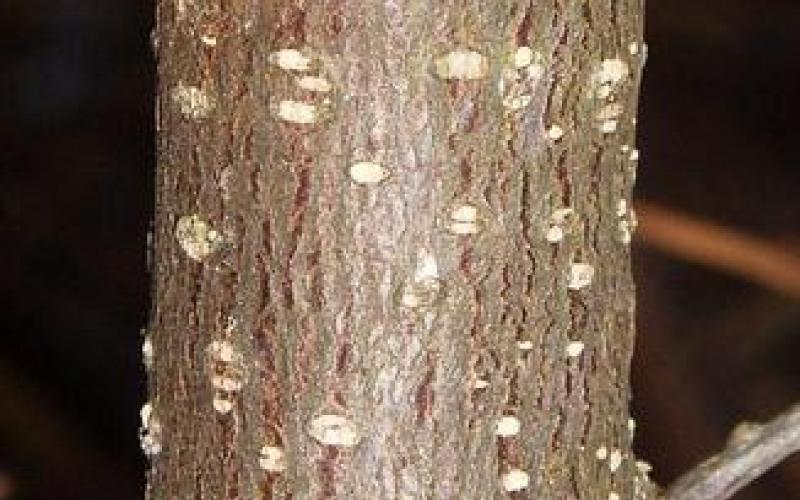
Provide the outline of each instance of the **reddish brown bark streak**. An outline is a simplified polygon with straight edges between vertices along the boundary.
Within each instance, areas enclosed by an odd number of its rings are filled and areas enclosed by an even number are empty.
[[[641,47],[641,0],[574,1],[280,0],[270,2],[237,0],[160,0],[158,20],[159,90],[159,152],[154,303],[150,332],[156,351],[150,391],[163,449],[153,457],[148,496],[155,499],[520,499],[644,497],[649,483],[636,472],[627,423],[629,361],[633,340],[633,295],[626,244],[620,240],[616,205],[632,191],[631,162],[621,146],[633,147],[636,98],[642,54],[630,54],[629,43]],[[212,341],[228,341],[244,364],[244,388],[231,392],[231,412],[215,412],[207,352]],[[625,105],[614,134],[599,131],[595,76],[602,61],[618,59],[630,69],[610,97]],[[188,257],[174,233],[178,219],[195,213],[221,235],[224,243],[199,262]],[[466,80],[437,78],[435,59],[462,48],[483,54],[489,71],[481,78]],[[315,418],[324,414],[345,416],[361,435],[356,446],[324,446],[308,430]],[[540,76],[509,78],[517,43],[525,43],[540,55]],[[214,102],[202,117],[183,112],[175,88],[196,87]],[[554,210],[570,205],[576,212],[561,243],[546,242],[545,231]],[[354,183],[348,168],[358,161],[375,161],[389,171],[380,184]],[[293,123],[277,116],[284,99],[315,106],[315,123]],[[310,60],[308,71],[288,70],[270,62],[270,55],[282,49],[301,49]],[[478,234],[452,234],[452,211],[461,205],[477,209]],[[572,261],[592,263],[597,273],[588,288],[567,289]],[[265,444],[285,451],[285,471],[262,470],[258,454]],[[333,86],[329,94],[304,90],[295,83],[299,75],[322,76]],[[519,491],[505,491],[502,477],[513,468],[526,472],[531,482]],[[515,415],[522,425],[518,435],[495,436],[496,420],[503,415]],[[600,446],[623,451],[618,471],[594,456]],[[503,107],[510,92],[530,98],[520,111]],[[435,279],[418,278],[427,257],[436,259]],[[564,354],[568,341],[582,341],[586,348],[575,358]],[[550,125],[563,127],[564,137],[548,139]]]

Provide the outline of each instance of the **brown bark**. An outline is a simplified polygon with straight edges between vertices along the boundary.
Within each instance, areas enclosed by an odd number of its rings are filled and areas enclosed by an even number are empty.
[[[669,489],[664,500],[726,500],[787,457],[800,450],[800,405],[796,405],[764,425],[745,421],[735,428],[725,449],[680,477]]]
[[[154,302],[147,342],[152,348],[150,402],[144,413],[143,443],[152,460],[148,491],[152,499],[453,499],[648,498],[653,492],[631,453],[628,368],[633,346],[634,292],[630,277],[628,241],[635,222],[629,207],[635,165],[634,120],[643,50],[641,0],[568,1],[282,0],[160,0],[156,41],[159,60],[159,153],[154,268]]]

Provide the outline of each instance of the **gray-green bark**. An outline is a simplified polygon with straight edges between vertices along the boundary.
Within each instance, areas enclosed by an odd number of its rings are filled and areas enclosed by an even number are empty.
[[[625,499],[650,497],[650,485],[631,452],[628,368],[633,345],[634,292],[629,271],[629,241],[635,222],[629,203],[637,154],[634,144],[636,98],[643,57],[641,0],[568,1],[284,0],[160,0],[156,41],[159,60],[159,147],[154,268],[154,305],[147,337],[151,400],[144,413],[143,445],[151,455],[150,499]]]

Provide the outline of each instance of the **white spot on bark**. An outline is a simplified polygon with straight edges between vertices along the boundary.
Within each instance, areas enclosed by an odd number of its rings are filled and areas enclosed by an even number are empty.
[[[623,81],[629,74],[628,64],[624,61],[618,58],[604,60],[600,63],[599,67],[593,76],[593,80],[597,86],[598,85],[608,83],[616,85]]]
[[[269,62],[278,66],[283,70],[292,71],[308,71],[310,68],[311,59],[304,55],[300,50],[285,48],[271,53],[269,57]]]
[[[245,382],[247,374],[244,367],[242,355],[226,340],[215,340],[210,343],[206,351],[210,361],[206,366],[211,385],[214,389],[213,407],[220,413],[225,414],[230,412],[233,407],[232,397],[241,390]],[[231,322],[229,317],[229,326]]]
[[[503,106],[510,110],[514,111],[522,109],[529,105],[532,99],[531,95],[520,95],[518,96],[512,96],[506,97],[503,101]]]
[[[149,335],[144,338],[142,346],[142,358],[144,366],[149,369],[153,366],[154,351],[152,341]]]
[[[361,440],[361,435],[359,430],[355,424],[347,418],[339,415],[327,414],[319,416],[312,420],[309,426],[309,434],[320,443],[324,445],[333,446],[352,447],[357,445]]]
[[[605,460],[608,456],[608,451],[606,447],[604,446],[600,446],[596,451],[595,455],[597,459],[601,461]]]
[[[635,463],[637,470],[646,475],[650,473],[653,470],[652,465],[645,461],[641,460],[637,460]]]
[[[452,219],[464,222],[475,222],[477,219],[477,208],[471,205],[462,205],[452,210],[451,215]]]
[[[233,402],[228,394],[224,393],[216,393],[212,401],[212,405],[215,411],[223,415],[225,415],[231,412],[233,408]]]
[[[637,55],[639,52],[639,44],[636,42],[631,42],[628,47],[630,55]]]
[[[232,363],[237,357],[236,351],[231,343],[225,340],[217,340],[211,342],[208,347],[208,352],[212,359],[224,363]]]
[[[535,347],[534,346],[533,342],[529,340],[525,340],[521,341],[518,341],[518,348],[521,350],[526,351],[531,350]]]
[[[424,282],[430,280],[437,280],[439,276],[438,264],[434,255],[426,249],[423,248],[418,251],[417,261],[414,279],[417,282]]]
[[[449,227],[450,231],[455,234],[464,235],[477,234],[479,231],[478,215],[477,208],[472,205],[465,205],[467,204],[456,207],[452,210],[450,214],[451,221]]]
[[[599,130],[604,134],[610,134],[616,132],[618,127],[618,123],[617,120],[606,120],[601,122],[599,126]]]
[[[632,234],[630,222],[627,220],[623,219],[618,222],[618,231],[620,242],[626,245],[630,244],[632,240]]]
[[[488,71],[488,63],[485,56],[477,52],[469,50],[459,49],[439,57],[435,61],[435,71],[438,77],[445,79],[472,80],[485,77]]]
[[[595,271],[594,267],[589,264],[576,262],[570,265],[570,273],[567,288],[574,290],[578,290],[584,288],[592,283],[594,277]]]
[[[579,341],[570,341],[567,345],[565,349],[567,356],[573,358],[580,356],[583,351],[585,346],[583,342]]]
[[[632,418],[628,418],[627,422],[630,435],[633,436],[635,432],[636,428],[636,421]]]
[[[149,401],[142,406],[140,412],[141,426],[144,428],[148,428],[150,424],[150,420],[152,415],[152,405]]]
[[[516,69],[522,69],[528,66],[533,62],[534,58],[534,51],[530,47],[522,46],[517,48],[513,56],[513,64]]]
[[[623,460],[622,452],[618,449],[613,449],[609,456],[609,460],[608,464],[609,468],[612,473],[616,472],[621,465]]]
[[[562,138],[564,134],[564,130],[560,126],[556,125],[552,125],[547,129],[546,133],[548,138],[553,141],[556,141]]]
[[[562,241],[564,236],[564,231],[562,227],[557,225],[552,225],[546,230],[545,235],[545,239],[550,243],[557,243]]]
[[[616,493],[614,492],[610,492],[608,496],[608,500],[620,500],[620,496]]]
[[[286,462],[285,453],[282,448],[271,446],[263,446],[260,451],[259,456],[259,466],[263,469],[269,472],[283,472],[286,468]]]
[[[628,76],[629,74],[628,64],[624,61],[618,58],[608,59],[601,62],[591,77],[590,90],[594,97],[604,100],[610,98],[617,89]]]
[[[160,453],[162,449],[161,438],[162,431],[160,423],[155,416],[152,404],[149,402],[144,404],[140,412],[141,423],[140,432],[140,445],[144,454],[148,456],[154,456]]]
[[[549,224],[545,231],[545,239],[549,242],[554,244],[562,241],[568,230],[567,226],[571,221],[575,211],[571,208],[565,207],[554,210],[550,217]]]
[[[314,76],[302,76],[297,78],[296,83],[298,87],[311,92],[324,93],[330,92],[332,90],[332,86],[328,80],[322,77]]]
[[[505,491],[510,492],[521,491],[529,486],[530,479],[528,473],[519,469],[513,469],[502,475],[501,479],[502,485]]]
[[[153,456],[157,455],[161,452],[162,448],[160,440],[160,436],[151,433],[147,433],[140,436],[140,445],[142,450],[145,455],[149,456]]]
[[[354,183],[370,185],[380,183],[388,177],[389,171],[380,164],[375,162],[365,161],[361,161],[353,164],[350,168],[350,176]]]
[[[200,119],[208,116],[215,107],[215,100],[204,91],[196,87],[184,85],[183,83],[178,83],[171,93],[172,100],[176,104],[183,115],[195,119]]]
[[[200,39],[202,43],[210,47],[216,47],[217,43],[217,39],[215,36],[209,35],[205,35],[205,34],[200,36]]]
[[[490,385],[488,381],[484,379],[477,379],[474,384],[474,388],[479,390],[487,388]]]
[[[626,199],[622,198],[619,201],[618,199],[616,213],[618,217],[623,217],[627,214],[628,210],[628,203]]]
[[[634,162],[639,160],[640,154],[638,149],[632,149],[630,153],[629,159]]]
[[[521,425],[519,419],[514,416],[502,416],[496,423],[496,434],[501,437],[511,437],[516,435],[519,433]]]
[[[226,392],[231,393],[240,391],[243,386],[243,380],[239,377],[227,375],[211,375],[211,383],[214,388]]]
[[[223,242],[222,236],[207,223],[196,215],[183,216],[178,220],[175,231],[175,236],[184,252],[192,259],[198,262],[204,260],[207,256],[216,251],[220,248]]]
[[[275,113],[279,119],[292,123],[303,124],[311,124],[317,122],[317,110],[315,105],[293,100],[282,100],[278,105]]]
[[[511,66],[518,71],[526,71],[528,79],[539,79],[544,73],[543,58],[541,53],[532,50],[531,47],[523,46],[517,48],[511,55],[510,60]],[[518,78],[519,74],[512,70],[510,74],[510,79],[515,80]]]

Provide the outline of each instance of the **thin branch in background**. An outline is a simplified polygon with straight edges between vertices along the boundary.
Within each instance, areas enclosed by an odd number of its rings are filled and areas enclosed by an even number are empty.
[[[640,233],[645,244],[670,254],[736,275],[749,281],[754,282],[794,299],[800,299],[800,255],[772,242],[749,235],[648,203],[636,203],[641,225]]]
[[[677,480],[665,495],[665,500],[722,500],[727,499],[788,456],[800,449],[800,403],[763,426],[748,423],[740,425],[734,432],[726,448],[722,452],[701,464]]]

